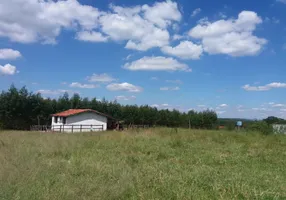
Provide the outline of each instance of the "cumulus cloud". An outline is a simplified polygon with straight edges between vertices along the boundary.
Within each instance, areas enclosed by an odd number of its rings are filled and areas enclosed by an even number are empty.
[[[195,17],[197,15],[201,12],[201,8],[198,8],[196,9],[192,12],[191,17]]]
[[[177,34],[173,35],[172,39],[175,40],[180,40],[185,37],[185,36]]]
[[[105,42],[110,39],[116,41],[126,41],[126,48],[143,51],[155,47],[161,47],[169,44],[169,37],[168,27],[181,20],[182,17],[178,7],[177,3],[169,0],[161,2],[157,2],[152,5],[140,5],[133,7],[125,7],[110,5],[108,11],[104,12],[92,6],[80,4],[78,0],[60,0],[56,1],[32,0],[10,0],[10,1],[0,1],[0,37],[6,37],[13,41],[24,43],[41,42],[45,44],[53,44],[57,43],[56,38],[59,36],[63,29],[77,32],[75,38],[79,40],[91,42]]]
[[[101,74],[92,74],[92,76],[88,77],[87,78],[89,82],[97,82],[106,83],[111,82],[116,80],[116,79],[109,75],[105,73]]]
[[[170,25],[172,21],[180,21],[182,16],[181,15],[180,11],[178,9],[177,3],[170,0],[165,1],[167,2],[157,2],[152,6],[151,7],[147,5],[142,6],[142,10],[145,12],[144,15],[145,19],[146,19],[153,23],[161,28],[165,28],[169,25]]]
[[[78,82],[74,82],[70,84],[70,87],[77,88],[87,89],[91,89],[99,87],[98,85],[92,84],[83,84]]]
[[[236,57],[237,56],[252,56],[257,54],[261,51],[263,47],[267,42],[265,39],[254,36],[253,32],[258,24],[262,23],[262,19],[255,12],[249,11],[243,11],[239,14],[237,19],[220,20],[212,23],[207,20],[200,21],[198,25],[189,31],[189,35],[194,38],[202,40],[203,50],[210,54],[225,54]]]
[[[123,67],[125,69],[133,71],[191,71],[191,69],[185,64],[179,62],[175,59],[171,58],[162,57],[158,56],[160,57],[144,57],[138,60],[134,61],[130,63],[126,63]]]
[[[134,85],[126,82],[122,83],[114,83],[107,85],[107,87],[106,88],[111,91],[120,91],[135,92],[139,92],[143,91],[143,88]]]
[[[163,91],[176,91],[181,89],[178,87],[161,87],[160,90]]]
[[[103,36],[102,33],[98,32],[90,31],[82,31],[77,33],[76,38],[78,40],[89,42],[106,42],[108,41],[108,37]]]
[[[226,104],[223,104],[219,105],[219,107],[228,107],[228,105]]]
[[[0,75],[13,75],[18,72],[17,71],[17,70],[15,66],[8,64],[7,64],[3,66],[1,64],[0,67]]]
[[[16,59],[22,56],[20,52],[16,50],[10,49],[0,49],[0,59],[11,60]]]
[[[151,6],[147,5],[131,7],[110,6],[111,12],[107,13],[100,17],[100,21],[102,32],[109,36],[112,40],[119,41],[127,41],[125,48],[143,51],[147,50],[154,47],[160,47],[168,45],[170,36],[167,28],[172,22],[176,21],[180,21],[181,15],[177,7],[177,3],[170,1],[160,2],[155,3]]]
[[[130,96],[118,95],[120,96],[116,96],[115,99],[120,101],[121,100],[125,101],[134,100],[136,99],[136,96]]]
[[[166,53],[166,54],[178,57],[182,59],[199,59],[203,52],[203,49],[201,45],[194,44],[193,42],[189,41],[181,41],[180,44],[174,47],[169,46],[165,46],[161,48],[162,52]]]
[[[91,6],[82,5],[76,0],[57,1],[19,0],[10,0],[8,1],[1,1],[0,6],[1,10],[0,15],[0,36],[9,38],[12,41],[24,43],[28,43],[40,41],[44,43],[56,43],[56,38],[61,32],[62,28],[75,29],[79,26],[82,29],[90,30],[98,26],[98,18],[101,14],[99,10]]]
[[[270,83],[263,86],[251,86],[248,84],[244,85],[242,88],[247,91],[266,91],[276,88],[286,88],[286,83],[274,82],[272,83]]]

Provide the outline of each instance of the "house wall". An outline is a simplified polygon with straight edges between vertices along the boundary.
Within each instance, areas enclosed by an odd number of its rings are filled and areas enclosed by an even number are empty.
[[[85,112],[87,113],[82,113],[75,115],[70,116],[66,118],[66,123],[67,124],[63,125],[63,121],[61,117],[58,118],[58,122],[56,124],[54,121],[54,116],[52,119],[52,129],[53,131],[70,132],[78,132],[82,131],[83,132],[98,131],[102,131],[102,125],[104,131],[107,130],[107,117],[99,115],[95,113],[89,112]],[[62,125],[63,126],[58,126],[58,125]]]
[[[274,125],[273,126],[273,130],[275,134],[286,134],[286,125],[282,124],[276,124]]]

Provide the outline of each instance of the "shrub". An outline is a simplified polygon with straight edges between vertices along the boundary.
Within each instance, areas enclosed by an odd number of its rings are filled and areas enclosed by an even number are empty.
[[[264,135],[268,135],[273,133],[273,129],[271,125],[268,124],[264,121],[256,121],[250,124],[249,125],[247,129],[251,131],[256,131],[262,133]]]

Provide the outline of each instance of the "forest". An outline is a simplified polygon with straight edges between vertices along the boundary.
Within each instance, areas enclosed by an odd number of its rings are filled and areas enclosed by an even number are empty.
[[[6,91],[2,91],[0,98],[0,129],[29,130],[31,125],[50,125],[51,121],[51,114],[70,109],[83,108],[93,109],[112,116],[126,125],[134,124],[139,125],[164,126],[169,127],[187,127],[205,129],[211,129],[218,126],[218,119],[217,115],[214,111],[208,110],[200,112],[194,111],[192,110],[187,113],[178,111],[178,110],[159,109],[146,105],[122,105],[115,101],[99,100],[95,97],[91,99],[87,98],[82,98],[78,93],[71,96],[65,93],[57,99],[45,98],[39,93],[30,92],[25,86],[19,89],[13,85]]]

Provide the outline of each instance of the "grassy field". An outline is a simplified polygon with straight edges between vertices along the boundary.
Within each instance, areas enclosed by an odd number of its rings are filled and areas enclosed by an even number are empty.
[[[81,134],[77,135],[23,132],[0,132],[0,199],[8,200],[13,199],[29,200],[38,199],[65,200],[78,199],[82,200],[107,199],[225,199],[286,199],[286,136],[264,136],[253,133],[246,133],[188,130],[160,129],[128,132],[109,132],[97,134]]]

